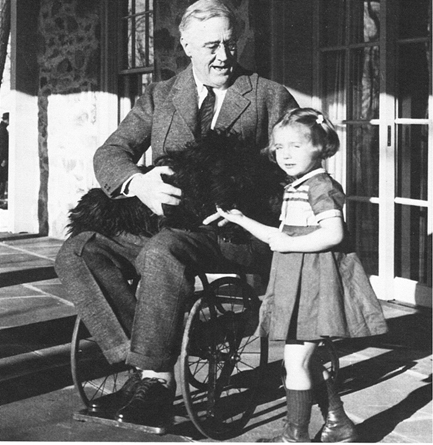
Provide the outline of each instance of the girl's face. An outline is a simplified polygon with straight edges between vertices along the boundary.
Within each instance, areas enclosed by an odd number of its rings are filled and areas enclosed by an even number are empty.
[[[321,167],[320,147],[314,147],[311,142],[308,129],[304,130],[302,126],[292,126],[278,127],[273,130],[273,145],[275,149],[276,160],[281,169],[286,172],[288,176],[298,178],[317,168]]]

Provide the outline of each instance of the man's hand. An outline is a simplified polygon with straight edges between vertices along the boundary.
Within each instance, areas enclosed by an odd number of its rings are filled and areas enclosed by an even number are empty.
[[[153,212],[158,215],[163,215],[162,204],[179,205],[182,192],[179,188],[166,183],[162,179],[161,174],[168,175],[172,175],[173,171],[168,166],[162,166],[160,167],[156,167],[144,174],[134,176],[129,185],[129,191],[136,196]]]

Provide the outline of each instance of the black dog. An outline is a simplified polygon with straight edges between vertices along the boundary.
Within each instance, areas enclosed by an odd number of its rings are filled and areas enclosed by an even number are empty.
[[[276,224],[279,208],[279,198],[282,194],[281,178],[274,164],[254,150],[246,146],[237,135],[212,131],[201,141],[191,142],[180,150],[172,151],[161,157],[155,162],[156,166],[167,165],[174,171],[173,175],[162,175],[164,181],[182,189],[182,199],[178,206],[163,205],[164,217],[157,217],[137,198],[111,199],[100,189],[91,189],[69,213],[69,233],[74,236],[83,231],[95,231],[110,237],[126,232],[136,235],[150,236],[156,233],[163,227],[169,227],[188,230],[198,230],[205,218],[214,213],[216,204],[225,210],[237,208],[246,214],[267,224]],[[242,231],[238,226],[228,225],[222,229],[226,236],[237,238]],[[151,167],[144,167],[143,172],[148,171]]]

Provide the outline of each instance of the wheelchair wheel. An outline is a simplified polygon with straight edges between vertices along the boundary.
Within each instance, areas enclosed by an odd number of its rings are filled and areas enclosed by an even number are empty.
[[[239,432],[249,420],[254,412],[260,384],[268,356],[268,343],[266,339],[254,335],[258,324],[260,301],[250,286],[237,277],[222,277],[205,286],[205,290],[194,304],[188,316],[184,332],[181,353],[181,383],[184,402],[190,418],[199,431],[209,438],[219,440],[230,437]]]
[[[91,402],[103,395],[115,392],[121,388],[128,378],[130,374],[130,368],[123,364],[118,364],[112,365],[108,363],[98,345],[92,338],[80,318],[77,316],[73,332],[71,347],[71,370],[73,381],[86,408],[90,407]]]

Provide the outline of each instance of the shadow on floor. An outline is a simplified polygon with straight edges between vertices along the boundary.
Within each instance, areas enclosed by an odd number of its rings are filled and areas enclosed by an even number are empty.
[[[398,424],[411,417],[416,412],[429,403],[432,399],[432,383],[429,383],[424,386],[417,389],[412,392],[403,400],[399,403],[380,413],[367,419],[356,426],[362,442],[376,443],[380,441],[394,430]]]

